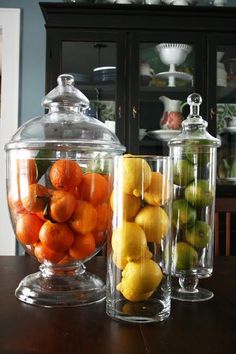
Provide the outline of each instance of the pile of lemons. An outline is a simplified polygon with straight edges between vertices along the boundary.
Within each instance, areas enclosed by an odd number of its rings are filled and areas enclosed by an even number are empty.
[[[143,301],[149,298],[161,283],[163,276],[160,266],[152,258],[153,254],[149,249],[148,245],[152,244],[156,247],[168,232],[170,224],[169,218],[167,213],[163,207],[168,202],[170,193],[170,188],[167,177],[161,173],[152,171],[151,167],[144,158],[128,155],[124,155],[121,160],[113,191],[111,197],[111,204],[116,222],[117,227],[113,230],[111,242],[112,248],[112,259],[116,267],[122,270],[121,276],[121,280],[117,285],[117,290],[121,292],[124,297],[130,301]]]

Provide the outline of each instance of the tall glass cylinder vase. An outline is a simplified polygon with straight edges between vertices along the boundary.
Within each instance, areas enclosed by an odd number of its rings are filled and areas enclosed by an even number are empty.
[[[111,197],[111,205],[113,212],[113,227],[111,238],[108,242],[106,311],[109,316],[115,319],[131,322],[141,323],[162,321],[170,315],[170,260],[171,250],[170,229],[171,223],[172,165],[168,157],[123,155],[115,159],[114,178],[114,186]]]
[[[213,269],[214,243],[214,221],[215,199],[216,175],[216,156],[217,148],[220,144],[219,140],[213,137],[206,131],[207,123],[199,114],[199,108],[202,101],[201,97],[197,94],[193,94],[188,97],[188,102],[190,106],[190,113],[186,120],[182,123],[183,128],[181,134],[169,141],[170,151],[170,155],[173,159],[173,172],[174,192],[172,210],[173,210],[172,223],[172,273],[174,280],[172,284],[172,298],[184,301],[202,301],[207,300],[213,297],[213,293],[209,290],[198,287],[199,279],[211,276]]]

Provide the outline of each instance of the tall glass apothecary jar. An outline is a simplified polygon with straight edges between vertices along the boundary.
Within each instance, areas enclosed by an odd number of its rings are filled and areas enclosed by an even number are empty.
[[[103,246],[111,230],[112,213],[109,202],[113,177],[113,157],[122,154],[125,150],[117,138],[104,124],[93,118],[87,116],[85,112],[89,105],[89,101],[79,90],[74,87],[74,79],[72,75],[63,74],[58,77],[58,86],[49,93],[43,100],[42,105],[49,111],[42,116],[34,118],[21,126],[6,146],[7,160],[7,184],[8,202],[12,223],[17,239],[24,248],[26,252],[35,257],[41,264],[39,272],[27,276],[20,283],[15,293],[17,298],[27,303],[45,307],[78,306],[96,302],[105,298],[105,284],[99,277],[86,271],[85,263],[97,254]]]
[[[111,197],[111,205],[113,212],[112,232],[107,244],[107,273],[106,312],[111,318],[128,322],[139,323],[159,322],[169,317],[170,313],[170,270],[171,240],[170,236],[171,226],[172,169],[172,164],[169,157],[150,155],[126,155],[115,157],[114,168],[114,182]]]
[[[189,95],[187,101],[190,107],[190,113],[187,118],[182,124],[182,132],[176,137],[169,141],[170,155],[173,159],[173,172],[174,192],[172,208],[172,277],[177,280],[179,284],[172,285],[172,298],[184,301],[203,301],[213,297],[213,293],[208,290],[197,287],[199,279],[211,276],[213,269],[214,241],[214,221],[215,199],[216,177],[216,161],[217,149],[220,145],[220,141],[212,136],[206,131],[207,123],[199,114],[200,106],[202,99],[200,95],[194,93]]]

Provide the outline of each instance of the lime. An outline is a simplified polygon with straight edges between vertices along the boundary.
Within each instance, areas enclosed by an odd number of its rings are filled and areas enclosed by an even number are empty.
[[[200,207],[204,207],[211,204],[213,201],[214,196],[212,188],[210,185],[210,181],[208,180],[197,180],[192,183],[186,187],[185,192],[185,197],[188,202],[194,206]]]
[[[178,271],[185,270],[183,271],[191,270],[196,267],[198,259],[198,255],[196,250],[191,246],[185,242],[178,242],[175,246],[173,256],[173,266],[176,271]]]
[[[188,160],[182,159],[183,160],[178,160],[174,162],[173,177],[174,184],[181,186],[185,186],[192,182],[194,178],[194,165],[189,162]]]
[[[204,248],[207,246],[210,239],[211,233],[211,229],[209,225],[206,222],[198,220],[195,223],[191,229],[187,229],[185,235],[186,241],[195,248],[199,250]]]
[[[189,226],[189,227],[193,225],[196,219],[196,211],[186,200],[182,199],[178,199],[173,202],[172,207],[172,220],[173,224],[177,229],[182,228],[185,226]]]

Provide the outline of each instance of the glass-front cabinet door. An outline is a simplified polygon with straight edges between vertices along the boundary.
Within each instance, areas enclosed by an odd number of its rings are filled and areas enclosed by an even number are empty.
[[[52,42],[52,56],[59,55],[59,60],[52,60],[53,63],[57,62],[59,66],[51,68],[54,82],[60,73],[64,73],[73,74],[75,81],[75,86],[79,89],[86,95],[90,102],[90,107],[86,113],[91,116],[96,118],[104,123],[111,130],[118,135],[122,143],[125,144],[125,125],[123,117],[125,109],[123,84],[124,70],[124,60],[121,54],[124,52],[123,47],[125,42],[121,34],[113,34],[105,32],[101,33],[91,32],[82,32],[74,34],[73,32],[63,33],[62,38],[59,43],[54,43],[59,39],[58,30],[55,36],[52,29],[50,33]]]
[[[180,132],[182,120],[189,114],[186,102],[188,95],[193,92],[197,92],[204,96],[204,86],[203,82],[205,66],[203,59],[202,52],[204,44],[204,36],[189,35],[178,33],[178,37],[174,32],[166,33],[156,33],[134,35],[132,39],[133,46],[132,50],[133,56],[138,58],[138,65],[136,69],[133,67],[131,59],[130,69],[133,73],[131,92],[130,119],[131,121],[130,128],[137,133],[133,135],[138,137],[137,141],[132,142],[130,148],[134,147],[134,152],[147,153],[152,153],[168,155],[169,153],[167,142],[170,138],[174,137]]]
[[[216,89],[211,91],[210,96],[210,112],[212,123],[215,127],[215,133],[221,140],[221,146],[218,150],[217,177],[217,184],[223,186],[232,185],[236,185],[236,43],[236,36],[229,36],[217,35],[219,36],[210,37],[210,57],[213,68],[215,63],[215,72],[216,82],[214,82]]]

